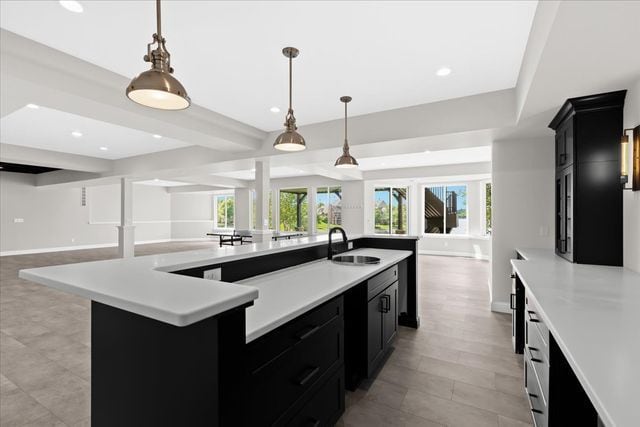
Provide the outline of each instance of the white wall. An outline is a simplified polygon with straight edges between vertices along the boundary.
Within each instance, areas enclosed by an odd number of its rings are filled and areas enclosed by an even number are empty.
[[[623,236],[624,266],[635,271],[640,272],[640,191],[623,191],[623,222],[624,232]],[[624,112],[624,128],[634,128],[640,124],[640,80],[630,87],[627,93]]]
[[[118,185],[92,187],[87,189],[87,206],[81,206],[81,188],[40,188],[35,186],[35,175],[4,172],[0,174],[0,253],[7,254],[24,251],[100,245],[104,246],[115,245],[117,241],[117,225],[119,221],[120,198]],[[171,231],[170,216],[170,199],[164,188],[138,185],[134,185],[134,214],[135,236],[137,242],[169,240]],[[22,218],[24,222],[14,222],[14,218]]]
[[[515,248],[520,247],[553,249],[554,245],[554,138],[551,134],[548,138],[519,140],[494,141],[492,152],[492,203],[493,207],[492,242],[491,287],[492,310],[507,311],[511,284],[510,276],[511,268],[509,260],[515,257]]]
[[[213,208],[213,195],[210,193],[172,193],[170,200],[170,212],[172,221],[171,228],[171,238],[175,240],[183,240],[202,239],[206,238],[206,233],[212,231],[214,227]]]

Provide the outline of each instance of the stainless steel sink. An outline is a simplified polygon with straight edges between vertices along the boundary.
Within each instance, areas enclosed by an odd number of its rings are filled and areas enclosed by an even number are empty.
[[[332,260],[335,263],[345,265],[365,265],[380,264],[380,258],[376,257],[366,256],[340,255],[338,256],[334,256]]]

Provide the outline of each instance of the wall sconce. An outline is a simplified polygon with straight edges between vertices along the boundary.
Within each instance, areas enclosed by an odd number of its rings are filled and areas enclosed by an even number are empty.
[[[621,168],[620,181],[624,190],[629,190],[636,191],[640,190],[640,125],[635,128],[624,129],[621,139]],[[631,186],[629,186],[629,177],[630,173],[632,177]],[[632,138],[632,143],[630,143],[630,139],[629,132],[631,132]],[[630,151],[630,144],[631,146],[631,154]]]

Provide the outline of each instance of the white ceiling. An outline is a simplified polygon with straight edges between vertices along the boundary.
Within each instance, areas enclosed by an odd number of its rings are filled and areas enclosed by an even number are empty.
[[[150,186],[171,187],[177,187],[182,186],[191,185],[191,183],[185,182],[165,180],[156,178],[156,179],[140,181],[135,182],[135,184],[146,185]]]
[[[2,143],[108,159],[117,159],[183,147],[190,145],[181,141],[165,137],[157,139],[152,134],[52,109],[41,107],[34,109],[26,106],[0,119],[0,139]],[[74,137],[71,132],[80,132],[82,137]],[[101,147],[108,149],[103,151]]]
[[[301,54],[294,62],[294,106],[299,125],[340,118],[343,111],[338,98],[346,93],[354,97],[349,114],[356,115],[515,87],[537,1],[327,2],[257,2],[167,1],[163,3],[163,30],[176,72],[195,103],[264,130],[280,129],[283,121],[287,95],[287,62],[280,52],[282,47],[292,45],[300,48]],[[128,77],[132,77],[148,67],[141,59],[155,29],[154,3],[149,1],[81,1],[85,13],[77,14],[65,10],[55,1],[1,1],[0,6],[0,26]],[[454,70],[448,77],[436,77],[435,72],[445,65]],[[283,112],[270,113],[271,106],[278,106]]]
[[[270,168],[270,178],[272,179],[313,175],[303,166],[297,167],[275,166]],[[255,180],[255,169],[250,170],[241,170],[229,172],[218,172],[212,175],[244,180]]]

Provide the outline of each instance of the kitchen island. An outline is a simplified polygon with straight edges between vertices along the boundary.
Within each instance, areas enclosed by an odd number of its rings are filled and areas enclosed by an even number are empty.
[[[638,408],[637,387],[640,382],[639,356],[640,352],[640,309],[640,274],[624,268],[571,263],[555,255],[553,250],[533,249],[516,249],[521,259],[511,261],[516,278],[524,286],[526,307],[522,314],[525,318],[523,325],[525,338],[525,383],[530,399],[532,412],[537,425],[598,425],[626,427],[640,425],[640,412]]]
[[[344,316],[356,316],[366,328],[367,299],[358,299],[370,283],[381,284],[368,304],[381,313],[393,312],[393,323],[417,327],[417,238],[408,236],[357,236],[338,244],[359,254],[380,257],[380,264],[364,266],[337,265],[325,259],[327,252],[327,236],[314,237],[233,247],[31,269],[19,272],[22,278],[92,299],[92,425],[256,425],[256,419],[249,416],[256,402],[249,397],[266,384],[281,386],[267,390],[273,396],[282,396],[264,424],[330,423],[339,417],[344,407],[344,372],[351,372],[355,378],[368,370],[350,363],[367,363],[360,348],[346,349],[347,334],[367,335],[367,331],[345,328]],[[283,378],[282,362],[289,359],[302,363],[294,378]],[[334,358],[306,366],[303,358],[332,353],[324,349],[335,346]],[[327,419],[322,418],[330,405],[333,411]],[[222,280],[203,280],[212,274]],[[387,350],[389,343],[384,343],[379,354]],[[264,384],[265,372],[273,376]],[[391,343],[394,335],[385,335]]]

